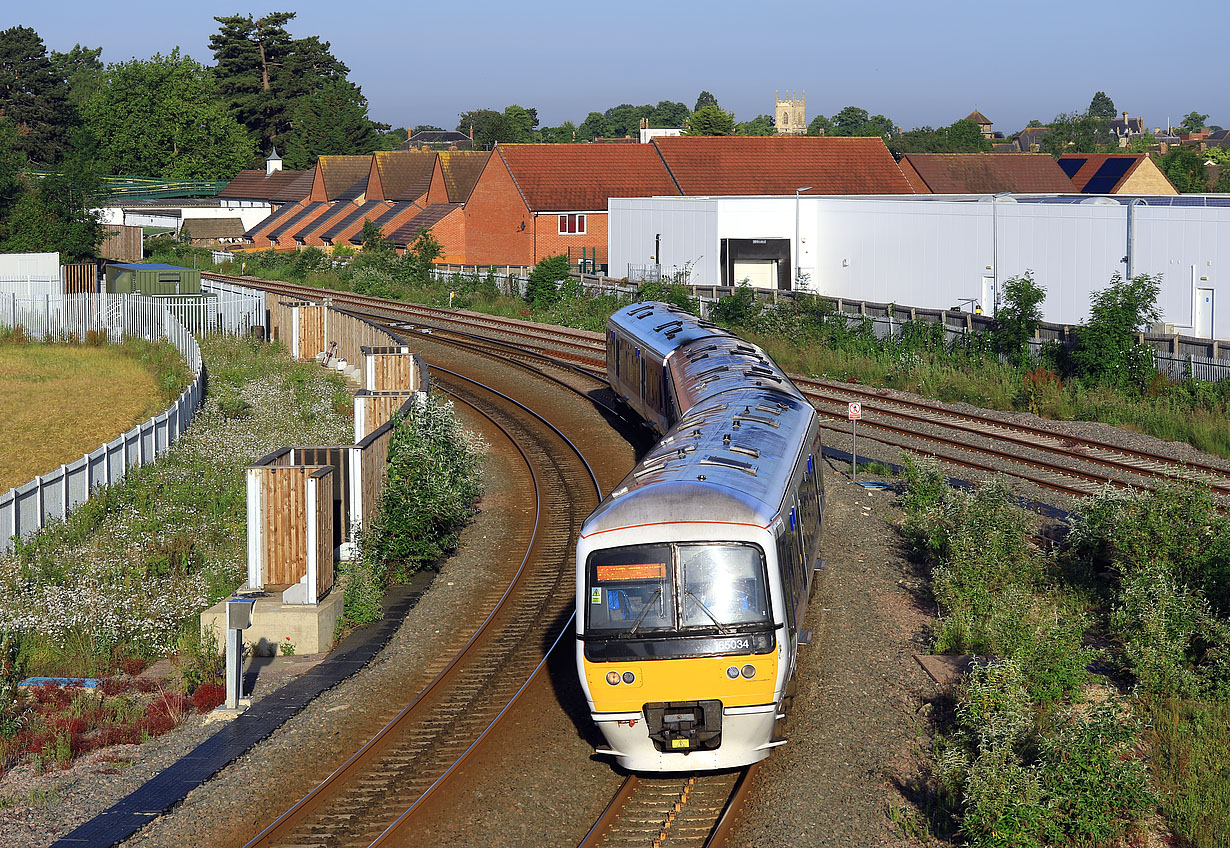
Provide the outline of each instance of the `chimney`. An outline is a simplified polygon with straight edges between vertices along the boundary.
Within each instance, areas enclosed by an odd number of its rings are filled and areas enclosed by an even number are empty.
[[[469,137],[471,141],[473,141],[474,135],[474,130],[472,122],[469,128]]]
[[[274,172],[282,170],[283,166],[283,160],[278,154],[275,146],[266,160],[266,177],[271,176]]]

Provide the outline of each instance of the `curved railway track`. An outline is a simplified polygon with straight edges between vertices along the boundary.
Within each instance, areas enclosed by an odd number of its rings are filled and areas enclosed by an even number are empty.
[[[597,477],[579,449],[557,428],[513,399],[462,375],[435,368],[437,385],[490,420],[517,445],[534,481],[534,531],[516,576],[485,621],[456,656],[441,658],[431,680],[409,704],[345,763],[247,845],[251,846],[371,846],[411,827],[415,808],[440,787],[499,721],[541,668],[550,649],[569,629],[572,594],[571,546],[581,522],[601,497]]]
[[[863,403],[862,435],[892,448],[930,455],[946,463],[987,474],[1004,474],[1064,495],[1079,496],[1095,492],[1104,486],[1150,488],[1167,479],[1187,479],[1205,483],[1222,499],[1230,498],[1230,470],[1209,461],[1184,462],[1153,452],[1126,447],[1091,438],[1071,438],[1042,427],[947,409],[939,404],[891,397],[888,391],[796,376],[795,383],[831,423],[826,428],[843,436],[849,431],[845,406],[850,400]],[[602,378],[604,341],[599,334],[533,324],[517,320],[379,300],[358,295],[329,292],[337,305],[381,314],[408,327],[431,327],[433,333],[520,349],[513,356],[532,356]],[[320,298],[321,290],[278,283],[258,283],[265,288],[291,296]],[[258,284],[245,278],[222,278],[229,281]]]

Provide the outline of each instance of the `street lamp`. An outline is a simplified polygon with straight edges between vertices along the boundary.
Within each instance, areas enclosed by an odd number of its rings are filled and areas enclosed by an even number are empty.
[[[793,274],[794,286],[797,290],[801,281],[800,252],[800,192],[811,190],[813,186],[804,186],[795,189],[796,206],[795,213],[794,276]]]

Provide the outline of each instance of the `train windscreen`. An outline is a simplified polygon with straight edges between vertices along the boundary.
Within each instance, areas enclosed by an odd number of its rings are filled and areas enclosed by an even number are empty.
[[[747,545],[678,545],[682,623],[683,628],[735,625],[768,621],[770,616],[759,551]]]
[[[587,631],[628,636],[710,630],[724,631],[731,627],[772,622],[762,551],[753,545],[708,543],[645,545],[595,551],[588,559],[588,596]]]

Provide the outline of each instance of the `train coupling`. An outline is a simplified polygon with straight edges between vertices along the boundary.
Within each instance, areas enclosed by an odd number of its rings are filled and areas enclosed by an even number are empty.
[[[673,753],[714,750],[721,746],[723,704],[718,700],[647,703],[643,710],[649,736],[658,751]]]

